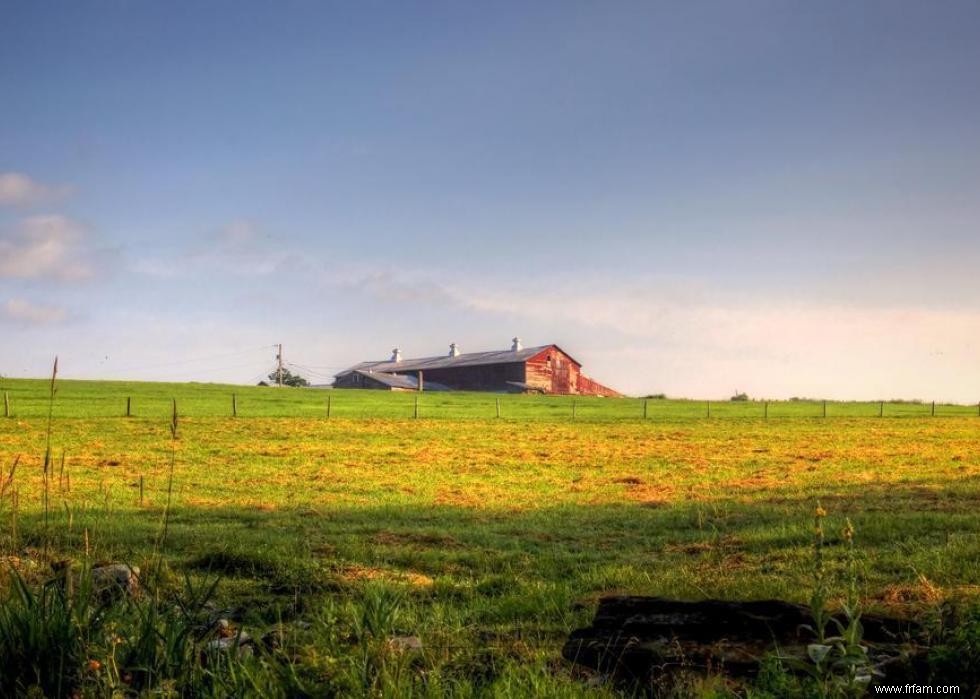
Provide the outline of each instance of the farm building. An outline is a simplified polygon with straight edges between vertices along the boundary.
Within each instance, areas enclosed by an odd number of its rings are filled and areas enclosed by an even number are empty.
[[[334,388],[365,388],[400,391],[439,390],[472,390],[481,391],[618,396],[617,392],[591,379],[582,373],[580,363],[555,344],[524,348],[518,338],[514,338],[511,350],[461,353],[454,342],[446,355],[403,360],[400,350],[395,349],[389,360],[363,362],[335,375]]]

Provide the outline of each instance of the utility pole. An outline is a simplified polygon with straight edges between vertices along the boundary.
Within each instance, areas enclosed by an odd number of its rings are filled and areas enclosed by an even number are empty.
[[[277,347],[278,349],[276,358],[277,362],[277,385],[281,388],[283,384],[283,362],[282,345],[280,342]]]

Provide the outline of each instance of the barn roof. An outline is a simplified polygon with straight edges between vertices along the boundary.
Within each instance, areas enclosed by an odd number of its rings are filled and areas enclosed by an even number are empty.
[[[417,389],[418,385],[416,377],[398,375],[382,372],[371,372],[363,370],[357,370],[354,372],[363,375],[391,388]]]
[[[398,361],[387,360],[362,362],[341,372],[338,376],[357,371],[369,371],[373,377],[379,372],[398,372],[460,367],[524,362],[541,352],[557,345],[544,345],[516,350],[508,350],[466,353],[454,357],[443,355],[432,357],[405,359]]]

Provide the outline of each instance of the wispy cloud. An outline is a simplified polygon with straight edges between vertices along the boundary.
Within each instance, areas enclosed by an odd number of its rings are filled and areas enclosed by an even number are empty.
[[[0,231],[0,278],[17,278],[22,279],[49,278],[67,281],[89,278],[93,273],[92,251],[85,245],[86,231],[80,224],[62,215],[39,215],[22,219],[6,231]]]
[[[66,185],[54,186],[42,183],[25,174],[14,172],[2,172],[0,176],[0,206],[30,206],[48,203],[59,200],[71,192],[71,187]]]
[[[334,277],[333,282],[341,286],[365,293],[384,303],[424,303],[432,305],[454,306],[468,305],[466,294],[460,290],[453,290],[424,274],[386,270],[369,270],[351,275]]]
[[[305,265],[302,256],[277,243],[254,223],[240,218],[212,232],[202,240],[177,253],[141,256],[131,261],[129,266],[132,272],[160,278],[175,278],[181,276],[218,273],[236,276],[269,276],[287,267],[294,273]]]
[[[67,316],[65,309],[58,307],[36,304],[23,299],[9,299],[0,306],[0,316],[5,320],[27,325],[45,325],[58,323],[64,321]]]

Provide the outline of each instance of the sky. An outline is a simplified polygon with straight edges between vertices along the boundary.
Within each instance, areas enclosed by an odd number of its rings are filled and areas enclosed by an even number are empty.
[[[515,334],[529,345],[557,343],[582,362],[587,374],[626,393],[714,398],[731,396],[980,401],[980,5],[975,2],[726,2],[180,2],[0,2],[0,376],[44,376],[58,354],[62,377],[255,382],[272,368],[278,342],[287,361],[317,383],[361,360],[387,358],[397,345],[407,357],[443,354],[454,341],[464,352],[508,348]]]

